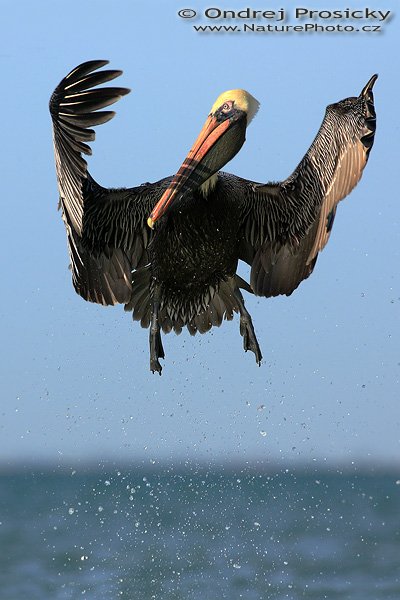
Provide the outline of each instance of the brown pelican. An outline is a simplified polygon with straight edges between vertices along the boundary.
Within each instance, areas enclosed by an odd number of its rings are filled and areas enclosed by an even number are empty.
[[[131,188],[109,189],[102,187],[89,174],[83,154],[92,154],[87,142],[95,140],[95,133],[90,127],[106,122],[114,116],[114,112],[101,110],[129,92],[125,87],[96,87],[121,75],[121,70],[101,70],[109,61],[87,61],[74,69],[60,82],[50,99],[56,169],[62,215],[66,228],[74,289],[86,300],[106,305],[122,303],[145,328],[150,327],[150,370],[161,373],[160,358],[165,358],[159,330],[180,332],[185,325],[191,334],[203,333],[239,312],[244,349],[253,351],[258,364],[262,357],[250,315],[245,307],[241,290],[267,297],[282,294],[290,295],[313,270],[319,253],[328,241],[338,204],[358,184],[373,144],[376,123],[372,89],[378,75],[372,76],[359,95],[328,106],[321,126],[311,146],[293,173],[282,182],[261,184],[219,171],[241,148],[245,140],[246,128],[258,110],[258,102],[245,90],[233,90],[223,93],[214,104],[199,136],[175,176]],[[235,273],[240,259],[251,265],[250,284]]]

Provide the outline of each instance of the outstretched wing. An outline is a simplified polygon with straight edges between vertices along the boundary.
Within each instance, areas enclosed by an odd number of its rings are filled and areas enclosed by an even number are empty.
[[[247,213],[243,229],[243,240],[240,257],[251,265],[251,285],[256,295],[273,296],[281,294],[291,294],[301,281],[310,275],[314,267],[319,251],[323,249],[329,238],[338,204],[357,184],[361,177],[374,141],[376,122],[372,88],[377,76],[374,75],[357,98],[349,98],[327,107],[326,114],[319,131],[310,148],[292,175],[281,183],[261,185],[254,184],[246,199]]]
[[[116,87],[93,89],[97,85],[110,81],[122,74],[120,70],[107,70],[96,73],[92,72],[106,65],[109,61],[99,60],[85,62],[74,69],[61,81],[54,91],[50,99],[49,106],[53,124],[53,136],[56,171],[60,197],[68,214],[70,222],[78,234],[82,233],[84,201],[83,192],[83,186],[87,178],[87,164],[82,154],[91,155],[91,149],[87,142],[95,140],[95,133],[90,127],[104,123],[113,118],[116,112],[98,110],[114,103],[131,90],[126,88]]]
[[[95,140],[95,133],[91,127],[107,122],[116,114],[112,111],[99,110],[112,104],[130,91],[126,88],[117,87],[94,88],[119,76],[123,72],[119,70],[98,70],[106,65],[109,61],[101,60],[86,62],[73,69],[60,83],[52,94],[49,105],[53,124],[54,154],[61,207],[66,228],[71,262],[73,284],[77,293],[87,300],[103,304],[126,303],[130,301],[132,285],[131,271],[145,261],[145,249],[149,240],[145,222],[147,203],[152,206],[152,193],[146,195],[146,190],[141,187],[128,190],[108,190],[96,183],[88,172],[86,161],[83,156],[92,154],[88,142]]]

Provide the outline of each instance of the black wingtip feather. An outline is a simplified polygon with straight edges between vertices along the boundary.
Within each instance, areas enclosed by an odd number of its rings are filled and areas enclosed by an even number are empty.
[[[75,125],[82,128],[83,131],[88,131],[87,129],[83,129],[90,126],[94,126],[106,123],[110,120],[116,115],[115,111],[99,111],[99,112],[80,114],[62,114],[59,120],[61,122],[66,121]]]
[[[115,116],[115,111],[103,111],[99,110],[116,102],[131,91],[127,88],[121,87],[110,87],[91,89],[95,86],[112,80],[122,74],[122,70],[107,70],[96,73],[92,73],[108,64],[108,60],[94,60],[82,63],[72,70],[68,74],[58,85],[51,96],[49,106],[55,129],[58,130],[58,139],[61,144],[64,138],[67,153],[71,151],[89,153],[87,145],[81,145],[83,141],[93,141],[95,136],[94,131],[87,128],[105,123]]]
[[[130,91],[126,88],[116,87],[112,87],[108,88],[101,88],[97,90],[91,90],[69,94],[62,97],[62,102],[59,102],[59,106],[62,112],[65,112],[73,114],[80,114],[89,112],[93,112],[110,105],[116,102]]]
[[[83,200],[82,193],[83,184],[88,176],[86,162],[82,155],[90,155],[92,151],[87,142],[95,140],[95,132],[90,128],[105,123],[114,117],[115,112],[108,110],[99,110],[116,102],[123,96],[129,93],[129,89],[121,87],[95,87],[100,84],[109,82],[123,73],[119,70],[107,70],[95,72],[108,64],[108,60],[95,60],[82,63],[68,73],[57,86],[50,98],[49,107],[53,123],[53,133],[56,170],[60,196],[63,198],[65,211],[70,217],[71,225],[79,235],[82,230]]]
[[[371,95],[373,87],[378,77],[378,74],[374,74],[369,80],[365,86],[364,87],[360,95],[365,98],[367,98],[370,93]]]
[[[92,73],[82,77],[78,79],[68,83],[65,87],[66,90],[82,91],[87,89],[92,88],[103,83],[108,82],[122,75],[123,71],[121,70],[105,70],[97,73]]]
[[[67,111],[75,114],[90,111],[94,111],[111,104],[130,92],[130,89],[121,87],[115,87],[92,89],[98,85],[110,81],[122,74],[122,70],[109,70],[96,73],[91,73],[109,63],[104,61],[89,61],[80,65],[71,71],[58,85],[51,96],[49,104],[50,111],[53,119],[57,118],[59,112]]]
[[[110,63],[108,60],[92,60],[90,61],[86,61],[82,63],[73,69],[66,75],[65,80],[73,80],[75,81],[84,76]]]

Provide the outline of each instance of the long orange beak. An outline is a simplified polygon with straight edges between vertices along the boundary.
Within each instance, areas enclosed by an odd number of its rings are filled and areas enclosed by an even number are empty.
[[[178,194],[184,190],[189,178],[194,172],[209,151],[227,130],[231,124],[229,118],[222,122],[218,122],[214,115],[209,115],[199,135],[180,168],[176,174],[149,216],[147,223],[150,228],[153,228],[155,223],[166,211]]]

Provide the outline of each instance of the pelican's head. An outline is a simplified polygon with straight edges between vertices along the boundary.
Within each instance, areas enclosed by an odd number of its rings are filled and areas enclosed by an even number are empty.
[[[246,128],[258,110],[259,103],[251,94],[241,89],[223,92],[213,105],[209,115],[198,137],[171,183],[154,208],[148,219],[148,225],[152,228],[154,224],[168,209],[177,198],[181,197],[185,192],[198,188],[236,155],[244,143]]]
[[[257,112],[259,107],[259,102],[248,92],[242,89],[237,89],[224,92],[218,96],[210,111],[210,116],[218,113],[218,111],[222,111],[229,112],[230,109],[240,111],[245,114],[247,125],[249,124]]]

